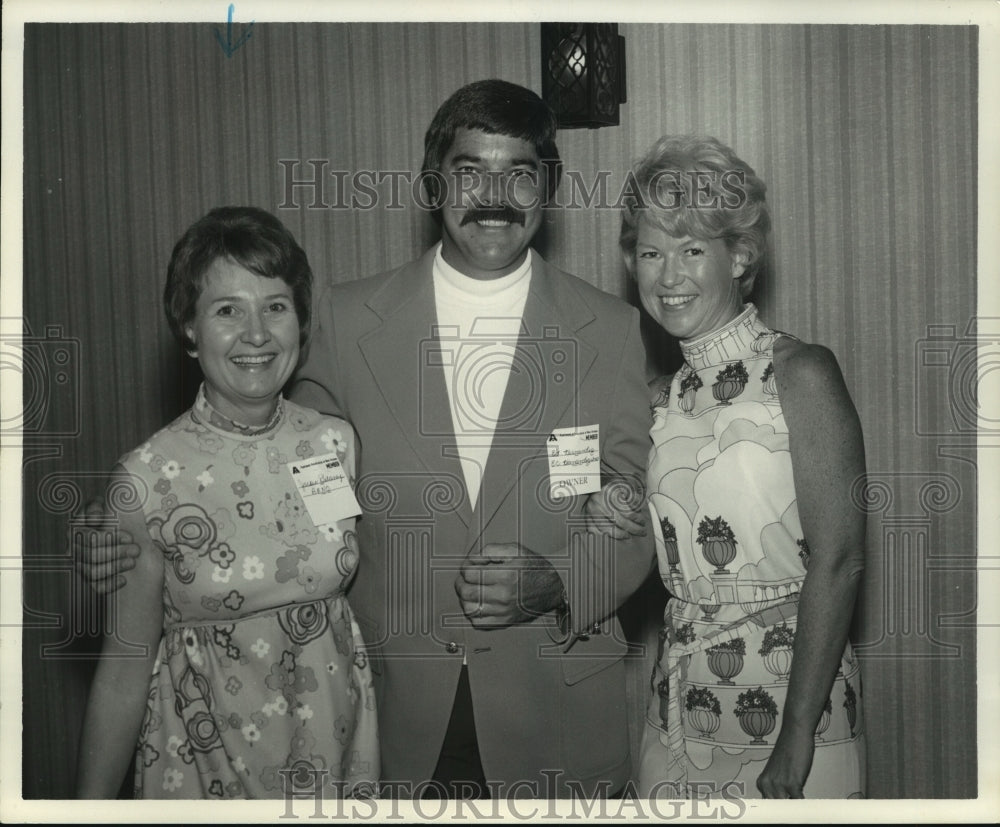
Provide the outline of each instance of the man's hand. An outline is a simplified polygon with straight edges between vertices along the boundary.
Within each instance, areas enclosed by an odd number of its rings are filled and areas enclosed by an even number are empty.
[[[630,536],[646,536],[646,520],[643,495],[625,480],[615,479],[605,484],[599,492],[592,493],[587,499],[584,509],[588,531],[594,535],[603,534],[619,540],[626,539]]]
[[[103,499],[95,499],[86,503],[83,514],[82,528],[78,526],[71,535],[72,553],[77,570],[94,591],[100,594],[110,593],[125,585],[126,579],[123,572],[133,569],[140,550],[129,533],[118,529],[118,521],[114,513],[108,510]]]
[[[476,628],[500,628],[529,621],[561,605],[563,597],[563,583],[549,561],[517,543],[486,544],[478,553],[473,552],[463,561],[455,586],[464,612]]]

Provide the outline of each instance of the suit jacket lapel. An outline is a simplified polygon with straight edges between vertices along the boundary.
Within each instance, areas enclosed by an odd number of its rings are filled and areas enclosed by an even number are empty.
[[[398,425],[400,431],[431,477],[450,473],[461,482],[463,502],[456,512],[467,525],[472,512],[465,491],[463,474],[455,449],[454,429],[441,361],[444,354],[435,329],[437,322],[432,276],[435,246],[416,262],[400,269],[368,302],[369,307],[383,319],[385,323],[360,339],[359,345],[376,384]]]
[[[517,483],[519,469],[525,458],[546,451],[546,438],[577,400],[577,391],[596,358],[596,351],[576,334],[594,319],[593,311],[560,278],[561,274],[533,251],[531,284],[523,316],[523,322],[501,411],[473,518],[469,541],[470,549]],[[576,415],[567,417],[567,422],[578,424],[576,420]]]

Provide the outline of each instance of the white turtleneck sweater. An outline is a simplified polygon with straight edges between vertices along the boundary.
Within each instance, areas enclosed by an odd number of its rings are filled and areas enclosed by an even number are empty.
[[[489,454],[512,364],[531,278],[531,257],[529,253],[520,267],[508,275],[490,281],[469,278],[444,261],[439,244],[434,262],[433,278],[439,337],[441,341],[443,357],[442,361],[458,452],[471,506],[475,507],[482,477]]]

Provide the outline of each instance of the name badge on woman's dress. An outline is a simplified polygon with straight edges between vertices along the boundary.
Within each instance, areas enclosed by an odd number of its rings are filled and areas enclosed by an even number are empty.
[[[601,486],[600,475],[600,453],[599,424],[589,426],[561,428],[553,430],[547,441],[550,483],[550,494],[554,499],[599,491]]]
[[[314,524],[318,526],[336,522],[338,520],[359,515],[362,510],[351,487],[345,469],[335,453],[328,453],[303,460],[289,462],[287,466],[298,491]]]

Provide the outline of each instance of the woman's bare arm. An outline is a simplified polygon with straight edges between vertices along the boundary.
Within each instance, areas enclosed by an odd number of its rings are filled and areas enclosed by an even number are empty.
[[[806,543],[810,551],[806,577],[800,597],[792,666],[779,734],[770,760],[756,783],[764,796],[775,798],[800,797],[812,764],[815,730],[830,692],[847,639],[864,563],[865,515],[851,499],[855,482],[865,474],[864,446],[860,422],[833,353],[823,347],[781,338],[775,348],[774,369],[780,399],[788,428],[797,506]]]

